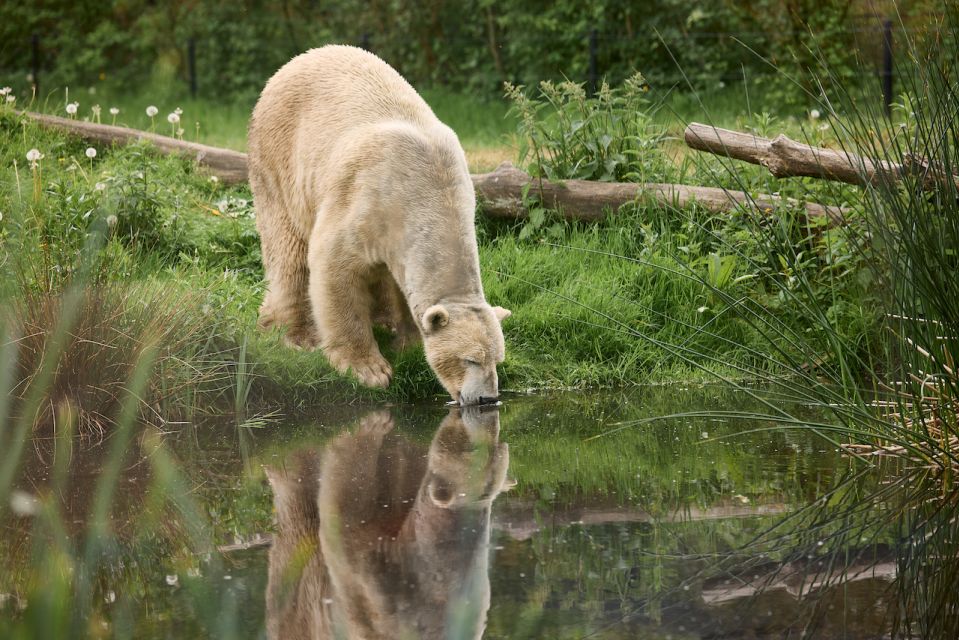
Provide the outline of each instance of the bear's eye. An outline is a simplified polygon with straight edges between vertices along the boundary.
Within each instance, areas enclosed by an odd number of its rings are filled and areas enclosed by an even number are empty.
[[[464,362],[466,365],[470,365],[479,366],[480,362],[476,359],[475,358],[467,357],[468,358],[464,358]]]

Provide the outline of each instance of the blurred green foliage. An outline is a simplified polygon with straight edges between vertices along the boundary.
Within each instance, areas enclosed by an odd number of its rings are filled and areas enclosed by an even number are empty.
[[[796,86],[774,68],[806,78],[825,66],[853,81],[857,56],[878,63],[881,46],[881,18],[894,17],[898,28],[918,31],[924,17],[941,9],[942,0],[902,0],[896,7],[856,0],[720,0],[716,1],[654,0],[639,5],[621,0],[495,3],[490,0],[465,0],[461,2],[388,0],[366,3],[309,0],[217,2],[210,0],[118,0],[105,4],[91,0],[55,1],[39,3],[5,3],[0,9],[0,78],[23,96],[32,66],[31,36],[39,37],[41,97],[63,85],[90,87],[101,81],[118,84],[164,81],[184,92],[187,86],[189,41],[196,40],[198,86],[204,96],[248,100],[257,94],[267,78],[289,58],[309,48],[332,42],[366,45],[420,86],[436,84],[493,95],[505,79],[522,84],[545,79],[586,81],[589,76],[590,42],[593,38],[596,75],[617,83],[639,69],[656,85],[694,86],[701,91],[738,81],[745,75],[762,86],[784,88],[783,95],[796,95]]]

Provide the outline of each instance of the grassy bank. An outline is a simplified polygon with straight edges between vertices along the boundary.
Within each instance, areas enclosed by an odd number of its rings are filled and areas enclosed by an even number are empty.
[[[791,332],[815,331],[802,315],[806,296],[828,296],[839,329],[853,339],[864,337],[870,322],[866,289],[843,259],[852,258],[836,234],[806,231],[798,213],[784,212],[773,234],[758,237],[749,233],[754,221],[741,214],[718,215],[696,209],[681,211],[640,203],[632,210],[597,225],[560,222],[541,210],[528,221],[514,224],[478,219],[484,282],[490,302],[514,310],[505,328],[509,354],[502,373],[505,388],[606,386],[707,378],[704,366],[723,376],[740,378],[777,373],[791,346],[786,334],[771,347],[768,335],[729,308],[728,297],[776,310]],[[387,355],[397,365],[394,383],[386,393],[366,391],[332,372],[320,354],[294,352],[282,346],[278,335],[253,331],[264,286],[251,195],[246,187],[225,188],[181,159],[159,157],[147,147],[97,148],[94,158],[86,157],[87,144],[37,127],[7,110],[0,121],[2,237],[8,300],[29,301],[33,291],[56,298],[84,269],[83,282],[125,290],[141,287],[158,292],[153,307],[176,306],[189,316],[177,321],[194,336],[176,357],[193,367],[218,398],[247,397],[251,386],[261,395],[330,400],[431,397],[441,392],[419,351]],[[747,188],[788,191],[757,170],[746,175]],[[799,272],[822,288],[785,295]],[[682,169],[661,158],[665,178],[679,179]],[[32,148],[44,155],[32,168],[27,156]],[[712,179],[707,166],[698,179]]]

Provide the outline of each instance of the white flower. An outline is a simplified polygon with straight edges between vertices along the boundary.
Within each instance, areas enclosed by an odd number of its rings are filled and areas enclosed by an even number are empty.
[[[109,113],[114,116],[118,115],[120,112],[119,108],[115,107],[111,107],[109,110]]]
[[[219,182],[219,178],[215,175],[213,175],[209,177],[209,181],[215,184]]]
[[[809,114],[811,119],[815,120],[819,119],[821,115],[819,111],[815,109],[812,109]]]
[[[157,107],[151,105],[146,108],[146,112],[147,116],[152,118],[157,115],[158,111]]]
[[[174,113],[178,115],[182,115],[182,109],[178,107],[176,109],[175,107]]]
[[[36,163],[44,157],[42,153],[38,149],[34,148],[28,151],[26,155],[27,160],[32,163]]]
[[[66,112],[70,115],[74,115],[78,112],[79,102],[74,102],[66,105]]]
[[[166,575],[166,584],[170,586],[178,586],[178,577],[175,573],[170,575]]]
[[[107,216],[106,220],[105,220],[108,227],[111,228],[115,227],[118,221],[117,216],[112,214],[108,216]]]
[[[21,490],[13,490],[10,495],[10,507],[12,512],[18,516],[31,516],[38,513],[38,501],[34,496]]]
[[[85,154],[88,158],[92,159],[96,157],[97,153],[96,149],[92,147],[90,147],[85,150]]]
[[[180,115],[175,112],[168,114],[167,118],[168,122],[172,124],[176,124],[179,123],[180,119]]]
[[[8,95],[12,91],[11,87],[7,86],[6,87],[0,88],[0,96],[4,96]]]
[[[820,131],[827,131],[830,127],[829,123],[824,123],[820,125],[816,128]]]
[[[107,185],[103,182],[97,182],[94,187],[96,191],[101,191],[101,192],[105,190]]]
[[[12,95],[7,95],[5,99],[7,103],[11,103],[15,102],[16,98],[15,96],[11,94]]]

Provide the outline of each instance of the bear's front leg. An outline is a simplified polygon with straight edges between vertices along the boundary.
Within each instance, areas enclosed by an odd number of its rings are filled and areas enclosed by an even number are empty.
[[[356,261],[355,257],[328,244],[310,247],[310,297],[315,321],[322,340],[321,346],[332,366],[341,373],[351,372],[363,384],[370,387],[387,387],[392,375],[392,368],[379,351],[372,330],[372,298],[369,288],[368,268]]]

